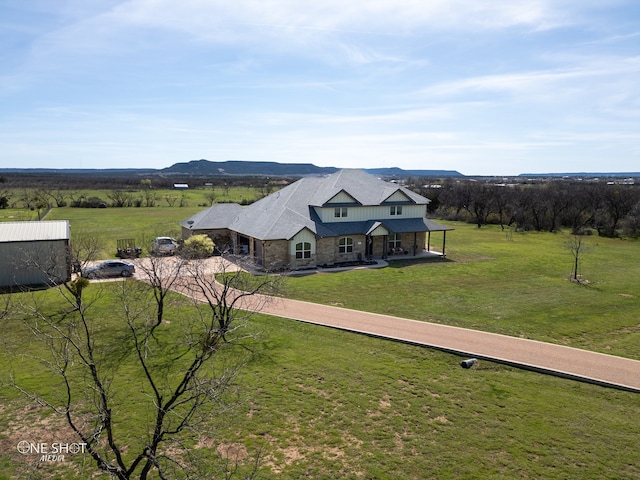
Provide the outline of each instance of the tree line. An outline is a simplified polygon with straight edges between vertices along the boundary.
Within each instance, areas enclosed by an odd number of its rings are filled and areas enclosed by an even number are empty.
[[[275,182],[270,179],[255,177],[227,177],[211,179],[198,178],[180,179],[155,176],[146,178],[121,176],[109,177],[100,175],[92,176],[84,174],[69,174],[64,177],[60,174],[47,175],[25,174],[0,176],[0,209],[13,208],[24,208],[28,210],[45,210],[55,207],[102,208],[107,207],[154,207],[162,205],[183,207],[188,205],[188,197],[184,190],[167,194],[166,190],[174,190],[174,183],[184,183],[203,188],[205,202],[200,206],[211,206],[218,198],[218,191],[228,196],[230,188],[243,187],[256,188],[257,198],[251,199],[247,198],[239,200],[241,204],[246,205],[269,194],[279,185],[289,183],[292,179],[285,179]],[[86,194],[92,190],[107,190],[106,198]]]
[[[500,184],[483,181],[467,181],[446,180],[439,184],[413,186],[414,190],[430,199],[429,213],[438,218],[474,223],[479,227],[490,224],[500,225],[503,229],[512,228],[521,231],[542,231],[555,232],[567,228],[574,234],[590,234],[596,232],[599,236],[609,237],[626,236],[636,238],[640,236],[640,188],[632,184],[568,181],[550,181],[528,184]]]
[[[405,184],[413,190],[430,199],[429,214],[437,218],[470,222],[481,226],[493,224],[522,231],[557,231],[568,228],[573,234],[589,234],[595,232],[600,236],[613,237],[619,236],[640,237],[640,189],[637,185],[606,182],[567,180],[546,180],[533,183],[504,184],[484,179],[444,179],[434,183],[434,178],[409,177]],[[155,206],[166,203],[170,206],[184,206],[185,195],[159,195],[157,190],[171,188],[175,182],[208,184],[210,192],[204,197],[211,205],[217,200],[215,189],[227,192],[230,187],[243,186],[259,187],[259,194],[264,197],[280,186],[296,179],[282,179],[277,186],[269,179],[254,177],[225,177],[209,179],[199,178],[180,179],[155,176],[149,178],[66,175],[61,189],[61,176],[21,175],[0,176],[0,207],[21,206],[28,209],[70,206],[96,208],[103,207]],[[81,191],[101,188],[109,190],[108,199],[87,196]],[[243,203],[252,203],[246,198]]]

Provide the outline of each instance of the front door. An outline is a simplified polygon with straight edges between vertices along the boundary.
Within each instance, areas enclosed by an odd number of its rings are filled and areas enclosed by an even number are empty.
[[[371,260],[373,256],[373,238],[370,234],[366,236],[365,257],[367,260]]]

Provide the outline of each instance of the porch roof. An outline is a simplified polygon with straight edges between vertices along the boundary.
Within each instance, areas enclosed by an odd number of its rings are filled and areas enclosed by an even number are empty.
[[[316,233],[318,237],[326,237],[352,235],[368,235],[377,227],[382,226],[391,233],[397,233],[443,231],[454,230],[452,228],[424,218],[409,218],[405,219],[396,219],[374,220],[355,222],[347,222],[325,223],[316,224]]]

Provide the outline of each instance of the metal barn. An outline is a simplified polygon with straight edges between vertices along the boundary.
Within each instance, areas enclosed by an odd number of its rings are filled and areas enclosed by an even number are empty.
[[[69,246],[70,236],[70,228],[68,220],[60,221],[0,222],[0,288],[14,288],[26,286],[36,286],[57,284],[67,281],[71,278],[71,263]]]

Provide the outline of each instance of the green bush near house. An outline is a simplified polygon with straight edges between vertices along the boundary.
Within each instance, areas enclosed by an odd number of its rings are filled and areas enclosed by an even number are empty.
[[[200,259],[209,257],[213,254],[215,246],[214,242],[205,234],[194,235],[185,240],[182,246],[181,254],[185,257],[191,259]]]

